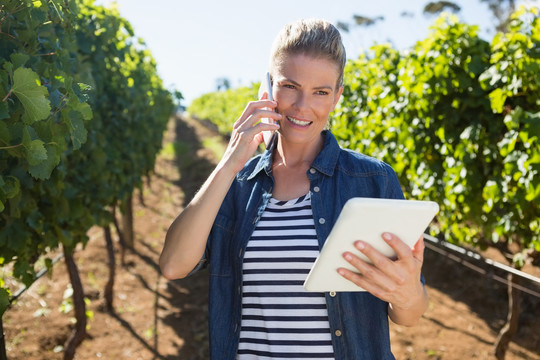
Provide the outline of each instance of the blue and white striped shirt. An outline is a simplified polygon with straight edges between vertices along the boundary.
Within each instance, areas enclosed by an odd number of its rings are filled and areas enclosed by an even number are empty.
[[[334,359],[334,355],[325,297],[323,293],[306,292],[302,286],[312,265],[319,253],[319,247],[312,213],[310,196],[308,194],[297,199],[286,201],[270,200],[247,245],[243,265],[241,329],[237,359]]]

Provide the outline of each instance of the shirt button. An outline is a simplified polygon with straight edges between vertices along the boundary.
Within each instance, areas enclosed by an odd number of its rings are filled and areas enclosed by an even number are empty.
[[[313,190],[315,191],[313,192],[319,192],[320,190],[321,189],[317,186],[315,186]]]
[[[340,337],[342,334],[343,333],[339,330],[336,330],[335,333],[336,336]]]
[[[325,219],[324,218],[320,218],[319,221],[320,224],[325,224]]]
[[[313,168],[309,168],[311,169],[309,170],[311,174],[315,174],[316,172],[317,171]]]
[[[329,295],[332,297],[335,297],[336,296],[336,292],[334,291],[330,291]]]

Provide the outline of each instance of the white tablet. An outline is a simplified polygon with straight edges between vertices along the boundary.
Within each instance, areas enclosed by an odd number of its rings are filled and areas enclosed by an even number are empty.
[[[368,243],[381,253],[390,258],[396,258],[396,253],[381,237],[383,232],[393,233],[412,248],[424,232],[439,210],[438,204],[430,201],[366,198],[352,198],[346,202],[318,257],[315,262],[303,285],[305,290],[316,292],[345,291],[366,291],[337,273],[337,269],[341,267],[357,272],[358,271],[343,258],[343,252],[348,251],[369,262],[369,259],[353,246],[355,241],[362,240]]]

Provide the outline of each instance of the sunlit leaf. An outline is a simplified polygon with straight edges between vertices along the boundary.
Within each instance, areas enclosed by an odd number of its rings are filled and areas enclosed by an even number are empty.
[[[14,73],[12,91],[22,103],[25,109],[25,114],[23,115],[23,119],[26,123],[30,124],[36,121],[46,119],[50,114],[50,101],[45,97],[49,94],[45,87],[41,86],[38,75],[30,69],[26,68],[17,68]]]

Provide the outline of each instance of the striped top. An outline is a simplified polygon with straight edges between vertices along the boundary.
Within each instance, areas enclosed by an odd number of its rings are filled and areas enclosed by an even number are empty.
[[[334,359],[328,315],[324,293],[316,293],[306,292],[302,286],[312,265],[319,253],[319,247],[312,214],[310,195],[308,194],[297,199],[286,201],[270,200],[247,245],[243,265],[243,285],[241,329],[237,360],[258,359]]]

